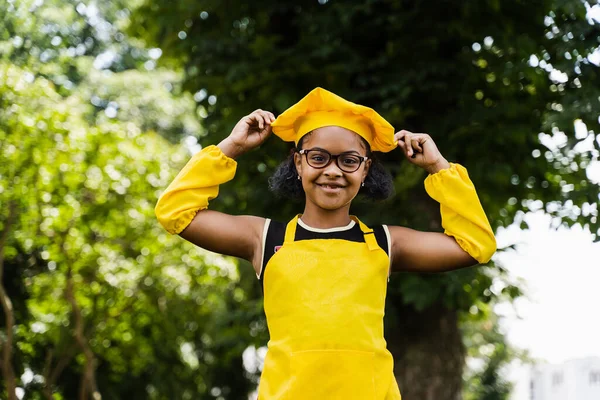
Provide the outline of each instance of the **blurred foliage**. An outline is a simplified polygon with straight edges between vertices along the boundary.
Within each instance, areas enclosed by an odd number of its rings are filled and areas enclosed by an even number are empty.
[[[255,322],[262,314],[261,303],[246,299],[256,289],[244,271],[238,273],[237,262],[202,250],[166,233],[153,216],[156,199],[191,154],[185,145],[171,145],[189,135],[202,135],[191,96],[180,91],[180,74],[153,66],[161,51],[143,48],[120,32],[130,13],[121,2],[92,4],[64,1],[19,1],[0,4],[4,22],[0,27],[0,231],[8,234],[4,249],[2,283],[13,304],[15,336],[13,366],[24,398],[80,399],[87,366],[92,368],[97,390],[107,399],[136,398],[164,399],[181,398],[243,398],[255,385],[243,368],[241,354],[248,345],[265,343],[264,330]],[[0,339],[5,339],[5,310],[0,309]],[[6,382],[0,378],[0,393],[4,393]],[[14,216],[12,226],[7,224],[10,214]]]
[[[237,390],[250,391],[250,383],[244,383],[240,354],[253,339],[248,330],[241,332],[230,320],[234,314],[239,324],[259,312],[259,306],[244,302],[246,294],[238,287],[239,276],[236,264],[170,236],[155,222],[154,205],[158,194],[173,178],[171,164],[183,164],[190,154],[183,148],[171,150],[165,139],[153,132],[142,132],[135,123],[106,118],[103,113],[94,118],[94,108],[84,90],[64,98],[54,91],[50,82],[42,77],[31,79],[33,72],[3,63],[0,67],[0,148],[3,160],[0,178],[0,204],[17,204],[17,223],[13,225],[5,251],[5,285],[15,304],[17,356],[15,360],[18,377],[28,370],[34,374],[28,381],[20,382],[28,396],[54,389],[67,398],[76,398],[81,371],[85,362],[75,340],[78,322],[66,291],[70,279],[75,289],[74,297],[82,315],[84,337],[95,357],[94,363],[98,385],[107,398],[192,398],[209,392],[218,381],[219,369],[238,370]],[[6,221],[9,208],[3,206],[0,223]],[[229,382],[223,382],[226,395]],[[44,382],[56,385],[49,389]]]
[[[543,209],[555,217],[554,225],[579,223],[598,234],[598,186],[587,179],[585,168],[598,154],[599,67],[587,58],[599,46],[598,23],[585,15],[592,3],[572,0],[442,2],[435,8],[430,2],[392,0],[264,2],[167,0],[91,2],[68,0],[8,0],[0,3],[0,212],[0,234],[10,229],[5,247],[3,285],[13,302],[15,320],[14,369],[25,398],[74,399],[85,382],[85,369],[92,367],[99,392],[106,398],[190,399],[195,398],[244,398],[257,382],[257,372],[243,369],[242,352],[249,346],[261,347],[268,339],[259,291],[251,267],[203,251],[164,232],[152,215],[156,198],[190,156],[180,144],[185,137],[197,137],[205,146],[226,136],[240,117],[259,107],[279,113],[317,85],[380,111],[395,127],[431,133],[446,158],[466,165],[494,228],[521,222],[524,211]],[[469,377],[465,394],[480,399],[500,398],[507,390],[498,374],[499,366],[513,355],[504,345],[489,309],[494,302],[519,296],[520,289],[499,265],[431,276],[404,274],[393,277],[389,287],[385,330],[400,326],[407,307],[416,312],[416,325],[430,326],[417,317],[439,303],[464,315],[463,337],[470,356],[490,343],[496,343],[481,372]],[[260,149],[240,159],[237,178],[223,187],[214,208],[237,214],[257,214],[287,221],[301,206],[265,195],[266,180],[289,151],[289,145],[271,139]],[[380,157],[395,177],[396,197],[380,205],[358,202],[352,210],[368,223],[388,223],[430,230],[440,229],[438,209],[421,188],[424,175],[395,152]],[[416,336],[388,335],[390,346],[403,340],[410,349]],[[575,135],[573,123],[577,118],[587,125],[588,135]],[[5,312],[0,309],[0,339],[6,339]],[[500,397],[482,397],[490,387]]]
[[[104,113],[104,120],[112,121],[115,117],[120,121],[133,123],[143,131],[154,130],[174,143],[180,141],[183,135],[199,135],[202,131],[191,105],[191,96],[181,92],[179,75],[169,70],[155,71],[156,60],[161,54],[161,49],[145,49],[140,40],[126,36],[123,30],[129,23],[130,9],[136,3],[123,0],[85,4],[78,1],[56,0],[37,1],[33,0],[4,2],[0,3],[0,14],[5,17],[0,32],[0,52],[6,62],[26,68],[31,75],[28,79],[44,76],[62,98],[77,93],[88,103],[94,106],[92,117]],[[87,122],[95,123],[93,117]]]
[[[144,0],[128,30],[164,51],[161,62],[185,69],[184,88],[194,95],[208,133],[201,143],[216,143],[226,136],[239,118],[257,108],[271,110],[277,115],[316,86],[320,85],[350,100],[376,108],[397,128],[430,133],[445,156],[466,166],[495,229],[517,222],[524,228],[523,213],[541,208],[554,217],[553,226],[580,224],[599,237],[598,203],[599,187],[587,179],[586,169],[597,156],[600,145],[594,133],[599,131],[600,87],[597,58],[600,24],[586,13],[597,1],[561,0],[520,1],[474,0],[435,3],[420,1],[384,0],[347,1],[343,0],[262,1],[259,6],[241,1]],[[450,309],[467,312],[477,303],[488,304],[499,295],[520,296],[520,288],[511,284],[502,268],[479,268],[432,276],[404,274],[393,277],[389,287],[386,326],[387,333],[401,326],[407,307],[422,311],[441,303]],[[302,206],[265,195],[267,179],[289,151],[289,145],[272,139],[259,150],[240,158],[236,179],[222,188],[215,207],[226,212],[269,216],[286,222]],[[427,230],[440,230],[438,206],[427,198],[422,185],[424,173],[404,161],[398,151],[380,156],[395,178],[397,193],[393,199],[377,206],[365,202],[354,205],[353,212],[369,223],[387,223]],[[586,125],[584,137],[575,134],[574,121],[579,118]],[[491,289],[493,280],[505,281],[501,294]],[[401,384],[426,387],[426,380]],[[405,335],[395,335],[389,340],[407,340]],[[398,361],[399,368],[412,368]],[[402,351],[412,351],[408,343]]]

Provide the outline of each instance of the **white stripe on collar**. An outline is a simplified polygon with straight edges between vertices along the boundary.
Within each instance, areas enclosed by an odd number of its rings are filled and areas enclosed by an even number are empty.
[[[352,221],[347,225],[342,227],[338,227],[323,229],[311,227],[306,224],[299,218],[298,219],[298,224],[303,228],[309,231],[320,233],[339,232],[348,230],[354,227],[355,223],[356,224],[354,220],[350,220]]]

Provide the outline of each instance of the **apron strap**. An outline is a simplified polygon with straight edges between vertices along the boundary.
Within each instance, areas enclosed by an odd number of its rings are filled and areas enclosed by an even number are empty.
[[[284,244],[294,242],[298,218],[299,218],[300,214],[298,214],[287,224],[285,232],[284,240]]]
[[[371,252],[380,248],[378,244],[373,230],[368,227],[364,224],[355,216],[351,216],[349,217],[358,223],[360,228],[363,233],[365,242]]]
[[[378,244],[373,230],[368,227],[364,224],[355,216],[350,216],[351,219],[358,223],[360,228],[363,233],[365,242],[367,245],[369,250],[372,251],[376,250],[380,248]],[[298,220],[301,214],[297,214],[291,221],[289,221],[286,227],[284,239],[284,244],[294,242],[295,238],[296,229]]]

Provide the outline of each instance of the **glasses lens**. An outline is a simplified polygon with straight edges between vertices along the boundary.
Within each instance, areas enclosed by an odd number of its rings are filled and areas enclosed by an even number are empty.
[[[355,155],[349,154],[343,154],[338,157],[338,164],[340,168],[344,171],[348,172],[352,172],[356,171],[359,167],[361,162],[361,158]]]
[[[311,150],[307,152],[307,160],[309,165],[316,168],[320,168],[325,166],[329,163],[330,157],[328,153],[318,150]]]

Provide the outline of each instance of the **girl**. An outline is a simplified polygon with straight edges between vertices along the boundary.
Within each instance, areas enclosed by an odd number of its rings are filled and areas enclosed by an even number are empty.
[[[437,272],[488,262],[496,249],[495,238],[465,169],[459,165],[448,163],[438,150],[430,136],[402,130],[395,134],[392,126],[372,109],[352,103],[321,88],[317,88],[277,118],[270,112],[257,110],[240,120],[229,136],[217,145],[207,147],[193,157],[159,198],[155,213],[166,230],[208,250],[245,259],[251,262],[263,284],[265,311],[270,337],[259,389],[259,400],[282,399],[401,399],[393,373],[393,360],[383,336],[383,321],[387,279],[391,271]],[[304,212],[285,224],[254,216],[233,216],[206,209],[209,201],[218,195],[218,186],[234,178],[236,166],[234,159],[264,142],[272,131],[282,139],[296,143],[295,151],[270,180],[272,190],[291,196],[305,197]],[[429,195],[440,203],[444,233],[420,232],[403,227],[382,225],[370,228],[349,213],[351,202],[360,191],[373,198],[384,198],[391,193],[391,179],[371,157],[371,151],[389,151],[399,146],[408,160],[430,172],[424,184]]]

